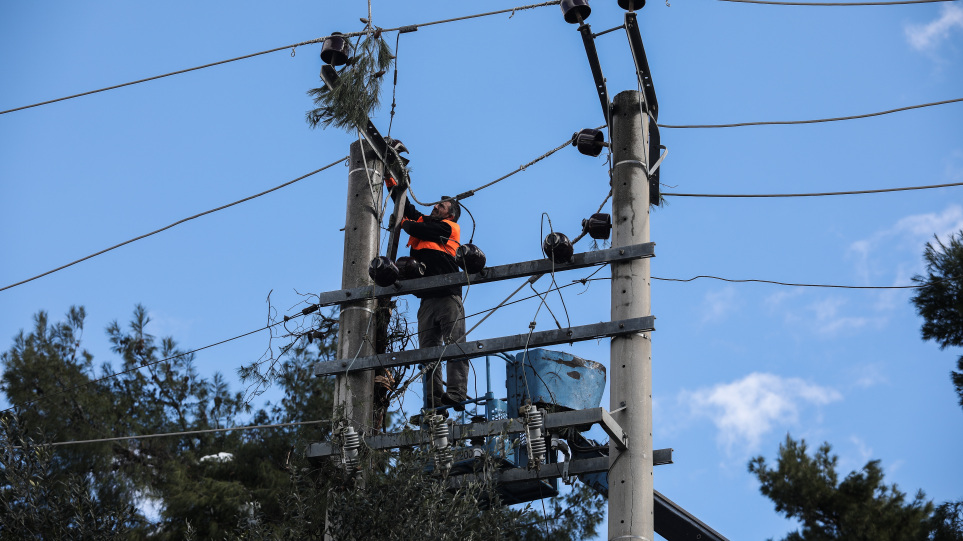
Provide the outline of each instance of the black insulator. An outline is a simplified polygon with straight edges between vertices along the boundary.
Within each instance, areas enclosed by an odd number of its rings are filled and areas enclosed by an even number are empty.
[[[543,243],[543,250],[546,256],[551,259],[556,263],[566,263],[570,261],[574,253],[574,248],[570,239],[564,234],[557,232],[551,232],[545,239]]]
[[[384,256],[379,256],[371,261],[369,265],[368,273],[372,280],[380,287],[387,287],[395,284],[399,277],[399,269],[390,259]]]
[[[340,66],[348,63],[350,51],[350,44],[339,32],[335,32],[324,40],[322,50],[320,54],[321,59],[326,63],[333,66]]]
[[[618,5],[622,8],[626,10],[633,11],[643,8],[645,4],[645,0],[618,0]]]
[[[395,263],[400,273],[400,278],[406,280],[420,278],[425,276],[426,268],[425,264],[412,257],[404,256],[397,259]]]
[[[482,250],[473,244],[465,244],[458,247],[456,254],[456,261],[460,268],[461,268],[470,274],[474,274],[482,271],[485,267],[487,260],[486,256]]]
[[[604,213],[596,213],[589,218],[582,221],[583,230],[588,232],[592,239],[603,240],[609,239],[612,226],[611,218],[610,214]]]
[[[603,133],[599,130],[590,128],[581,130],[573,135],[572,145],[577,147],[577,149],[581,154],[595,157],[599,156],[605,146]]]
[[[578,24],[587,19],[591,12],[588,0],[561,0],[561,8],[565,21],[571,24]]]
[[[319,309],[320,305],[317,304],[306,307],[301,312],[302,315],[307,315],[316,311]]]

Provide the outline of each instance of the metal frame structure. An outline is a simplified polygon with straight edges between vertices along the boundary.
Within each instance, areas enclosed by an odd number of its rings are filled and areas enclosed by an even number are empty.
[[[529,347],[537,347],[588,340],[598,338],[630,335],[654,330],[654,316],[646,316],[631,319],[515,335],[484,340],[472,341],[399,352],[391,352],[383,354],[318,362],[314,367],[314,376],[335,375],[366,370],[420,364],[441,360],[470,359],[481,355],[520,350]]]
[[[473,285],[555,272],[560,272],[596,266],[612,262],[654,257],[654,243],[636,245],[574,254],[570,261],[563,263],[555,263],[548,259],[541,259],[484,268],[481,272],[473,274],[462,272],[398,281],[395,285],[384,287],[374,285],[319,293],[319,303],[310,306],[307,310],[314,311],[319,307],[346,303],[361,299],[380,298],[427,292],[436,289],[458,286]]]

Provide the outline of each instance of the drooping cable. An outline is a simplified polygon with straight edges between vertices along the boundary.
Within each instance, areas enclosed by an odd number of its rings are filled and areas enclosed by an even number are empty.
[[[186,222],[239,204],[262,196],[293,184],[345,161],[349,158],[345,157],[323,167],[292,180],[262,192],[207,211],[202,212],[180,220],[161,228],[125,241],[61,266],[13,284],[0,288],[0,292],[29,282],[67,268],[76,264],[108,252],[120,247],[151,236]]]
[[[871,2],[789,2],[762,0],[718,0],[725,2],[775,5],[796,6],[878,6],[893,5],[916,4],[942,2],[950,2],[958,0],[902,0]]]
[[[229,59],[129,82],[55,99],[2,111],[0,111],[0,115],[80,97],[172,76],[258,56],[283,50],[292,49],[292,55],[297,47],[320,43],[331,36],[317,38]],[[513,13],[520,11],[559,4],[560,0],[552,1],[489,12],[441,20],[381,30],[385,32],[398,31],[403,33],[415,31],[423,27],[507,13]],[[346,33],[339,36],[346,39],[367,34],[369,30]]]
[[[733,279],[707,275],[700,275],[688,279],[666,278],[652,276],[652,279],[656,280],[678,282],[691,282],[695,280],[703,278],[712,279],[735,283],[762,283],[787,286],[800,287],[832,288],[847,289],[861,289],[874,290],[897,289],[916,289],[922,286],[916,285],[894,286],[859,286],[845,285],[823,284],[793,283],[767,280],[757,279]]]
[[[325,423],[330,423],[330,420],[316,420],[312,421],[308,421],[285,423],[281,423],[266,425],[253,425],[214,429],[210,429],[176,432],[126,436],[84,440],[65,441],[49,443],[39,443],[34,445],[50,447],[95,443],[99,443],[137,439],[144,439],[193,435],[234,431],[240,431],[260,429],[278,428]],[[24,448],[21,446],[13,446],[12,449],[19,449]]]
[[[903,111],[959,102],[963,102],[963,97],[947,100],[903,107],[877,112],[865,114],[830,118],[804,120],[790,121],[768,121],[722,124],[680,125],[659,124],[660,128],[682,129],[691,128],[723,128],[768,125],[787,125],[808,124],[841,121],[873,117],[885,115]]]
[[[211,344],[188,351],[147,363],[144,363],[129,369],[120,372],[112,373],[106,376],[83,383],[74,386],[55,393],[50,393],[38,398],[13,405],[6,409],[0,411],[1,414],[19,408],[25,407],[43,400],[63,395],[76,390],[92,385],[151,366],[164,362],[173,360],[182,357],[229,342],[272,328],[283,323],[282,320],[278,322]]]
[[[963,182],[951,183],[933,185],[866,190],[812,193],[763,194],[705,194],[683,193],[672,193],[662,192],[665,196],[688,197],[731,198],[770,198],[793,197],[807,197],[830,196],[848,195],[869,194],[905,191],[932,189],[957,186],[963,186]]]

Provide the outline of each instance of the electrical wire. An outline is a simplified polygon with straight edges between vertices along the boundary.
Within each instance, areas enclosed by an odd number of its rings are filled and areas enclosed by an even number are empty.
[[[894,286],[859,286],[843,285],[823,284],[791,283],[776,281],[757,279],[733,279],[707,275],[700,275],[687,279],[665,278],[652,276],[652,279],[656,280],[678,282],[691,282],[698,279],[705,278],[718,280],[735,283],[762,283],[787,286],[802,287],[830,288],[849,289],[868,289],[872,290],[889,289],[916,289],[922,286],[916,285]],[[594,279],[597,280],[607,280],[608,278]]]
[[[155,76],[59,98],[6,110],[0,111],[0,115],[89,95],[168,77],[202,69],[284,50],[291,49],[293,54],[296,47],[320,43],[331,36],[321,37],[229,59]],[[423,27],[506,13],[520,11],[559,4],[560,0],[546,2],[516,7],[502,10],[476,14],[453,18],[380,30],[384,32],[398,31],[402,33],[415,31]],[[369,30],[345,33],[339,37],[348,38],[362,36],[368,34]]]
[[[455,196],[455,199],[460,201],[474,195],[478,192],[506,179],[522,171],[559,151],[572,143],[572,139],[570,137],[566,142],[545,153],[531,161],[521,166],[505,175],[474,189],[469,190]],[[414,201],[418,204],[424,206],[432,206],[440,202],[440,200],[429,203],[424,203],[419,201],[409,186],[409,193]],[[595,129],[602,129],[606,125],[602,125]]]
[[[271,424],[269,425],[253,425],[215,429],[211,429],[177,432],[127,436],[84,440],[65,441],[50,443],[41,443],[35,445],[50,447],[82,444],[99,443],[137,439],[144,439],[165,437],[182,436],[235,431],[239,431],[259,429],[278,428],[314,424],[327,423],[332,422],[329,420],[317,420],[311,421]],[[14,449],[22,449],[24,446],[13,446]]]
[[[768,121],[722,124],[682,125],[677,125],[659,124],[659,128],[685,129],[686,128],[723,128],[768,125],[787,125],[819,123],[840,121],[865,118],[884,115],[909,110],[959,102],[963,101],[963,97],[947,100],[903,107],[889,110],[865,114],[840,117],[817,119],[790,121]],[[734,0],[720,0],[723,1],[736,1]]]
[[[0,292],[29,282],[67,268],[74,265],[131,243],[151,236],[186,222],[239,204],[262,196],[293,184],[345,161],[349,158],[344,157],[328,165],[297,178],[262,192],[216,208],[202,212],[180,220],[161,228],[128,240],[48,271],[13,284],[0,288]]]
[[[32,400],[13,405],[1,411],[3,413],[27,406],[46,399],[63,395],[76,390],[148,367],[164,362],[173,360],[182,357],[229,342],[266,330],[283,323],[279,321],[261,328],[251,331],[211,344],[188,351],[174,355],[148,363],[144,363],[135,367],[120,372],[112,373],[103,377],[83,383],[55,393],[47,394]]]
[[[725,2],[775,5],[796,6],[875,6],[892,5],[915,4],[942,2],[950,2],[958,0],[900,0],[876,2],[855,2],[851,3],[845,2],[788,2],[761,0],[718,0]]]
[[[848,195],[869,194],[893,192],[919,190],[959,186],[963,185],[963,182],[956,183],[950,183],[933,185],[867,190],[813,193],[771,194],[704,194],[682,193],[672,193],[662,192],[664,196],[692,197],[731,198],[769,198],[792,197],[806,197],[829,196]]]

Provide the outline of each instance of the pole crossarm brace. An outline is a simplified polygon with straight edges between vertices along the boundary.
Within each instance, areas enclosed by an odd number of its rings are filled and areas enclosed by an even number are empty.
[[[654,491],[654,520],[657,533],[670,541],[696,539],[707,541],[729,541],[728,539],[707,525],[680,506],[657,491]]]
[[[394,352],[351,359],[345,358],[315,363],[313,375],[318,376],[341,374],[357,371],[430,363],[441,360],[455,360],[468,359],[484,355],[521,350],[526,347],[537,347],[654,331],[654,316],[645,316],[623,320],[600,323],[483,340],[463,342],[399,352]]]
[[[625,261],[650,257],[654,256],[654,243],[641,244],[575,254],[570,262],[564,263],[554,263],[548,258],[485,268],[477,274],[467,275],[463,272],[459,272],[401,281],[389,287],[369,286],[320,293],[318,303],[308,308],[316,309],[319,307],[346,303],[364,299],[396,296],[419,293],[456,286],[473,285],[541,274],[579,269],[617,261]]]
[[[599,407],[591,409],[546,413],[543,421],[545,431],[549,433],[559,429],[571,427],[582,427],[599,423],[613,440],[618,448],[624,450],[626,445],[622,429],[604,408]],[[522,433],[526,431],[526,425],[522,419],[502,419],[478,423],[452,425],[450,438],[454,441],[482,437]],[[373,450],[389,449],[425,445],[430,445],[433,436],[426,430],[409,430],[403,432],[372,435],[364,438],[364,445]],[[339,452],[338,447],[330,442],[316,442],[308,445],[307,458],[317,458],[331,456]],[[672,449],[655,450],[654,459],[657,464],[672,464]],[[607,471],[607,466],[600,471]]]
[[[542,465],[539,470],[529,470],[522,468],[514,468],[506,470],[492,472],[494,483],[499,484],[505,484],[529,481],[541,479],[549,479],[562,477],[565,469],[565,462]],[[568,462],[567,474],[571,476],[607,472],[609,468],[609,456],[584,459],[576,459]],[[475,474],[450,475],[448,483],[451,488],[458,488],[469,483],[481,481],[481,477]],[[659,465],[672,464],[672,448],[655,450],[653,454],[653,465]]]
[[[657,122],[658,116],[658,103],[652,78],[637,20],[637,14],[629,11],[625,16],[625,27],[631,51],[636,67],[637,76],[641,87],[648,114]]]

